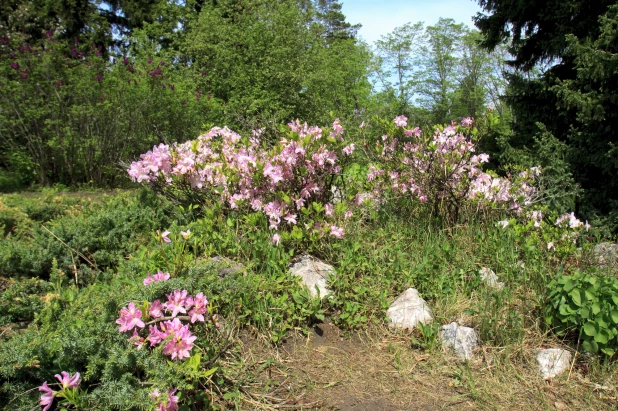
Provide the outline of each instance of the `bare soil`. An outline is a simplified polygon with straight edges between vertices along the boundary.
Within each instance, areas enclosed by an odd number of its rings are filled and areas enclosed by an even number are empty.
[[[290,337],[280,347],[250,338],[243,339],[243,355],[256,380],[246,391],[244,409],[286,409],[362,411],[497,409],[540,410],[597,410],[618,409],[616,375],[604,376],[605,384],[591,382],[591,376],[584,377],[585,365],[574,367],[569,376],[562,376],[553,381],[544,381],[537,373],[534,363],[534,351],[517,350],[506,355],[498,349],[485,347],[476,354],[478,358],[468,364],[459,362],[451,353],[434,350],[430,353],[412,348],[409,334],[394,333],[386,329],[376,329],[366,332],[346,334],[329,321],[314,326],[309,336],[297,334]]]

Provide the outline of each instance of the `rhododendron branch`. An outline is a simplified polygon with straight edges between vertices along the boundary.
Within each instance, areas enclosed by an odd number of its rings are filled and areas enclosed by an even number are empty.
[[[146,325],[150,325],[161,322],[165,321],[174,320],[172,319],[177,318],[180,320],[190,321],[191,317],[189,316],[175,316],[177,317],[171,316],[167,316],[169,317],[160,317],[152,320],[146,323]]]

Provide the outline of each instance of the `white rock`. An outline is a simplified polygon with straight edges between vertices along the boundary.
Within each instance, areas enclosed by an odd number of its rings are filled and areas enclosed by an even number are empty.
[[[490,269],[484,266],[479,272],[482,281],[489,287],[498,290],[504,289],[504,283],[498,281],[499,279],[495,273]]]
[[[442,346],[444,347],[453,349],[462,360],[468,360],[472,358],[474,349],[477,347],[477,340],[478,340],[476,331],[472,328],[460,326],[455,322],[450,323],[450,324],[442,326],[439,333],[442,342]]]
[[[597,244],[594,248],[594,255],[599,265],[603,267],[607,266],[611,266],[615,265],[618,261],[618,244],[616,244],[605,242]]]
[[[335,271],[333,267],[309,255],[303,255],[297,262],[290,266],[290,273],[294,276],[300,277],[302,282],[308,289],[311,296],[315,298],[319,296],[322,299],[332,293],[331,289],[327,287],[327,283],[335,273]]]
[[[570,368],[571,364],[572,356],[570,352],[559,348],[550,348],[546,349],[540,350],[536,358],[539,370],[541,373],[544,379],[548,379],[553,378]]]
[[[333,185],[332,187],[331,185],[332,201],[333,204],[337,204],[343,201],[343,194],[342,190],[338,187]]]
[[[428,324],[433,318],[429,308],[425,301],[419,295],[417,290],[413,288],[409,288],[392,303],[386,314],[390,321],[389,326],[394,328],[411,329],[415,328],[419,323]]]

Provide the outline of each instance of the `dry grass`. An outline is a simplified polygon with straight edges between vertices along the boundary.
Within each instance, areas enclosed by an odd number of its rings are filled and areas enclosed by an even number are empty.
[[[588,372],[590,360],[578,355],[571,371],[551,381],[544,381],[536,370],[535,357],[537,347],[559,346],[559,342],[547,340],[545,336],[533,331],[527,332],[522,344],[503,347],[481,346],[470,363],[460,363],[453,354],[439,349],[428,352],[412,348],[411,334],[395,333],[385,328],[377,328],[353,334],[343,334],[333,323],[319,324],[309,336],[293,335],[282,346],[274,347],[263,339],[245,338],[241,346],[241,354],[254,382],[245,388],[243,409],[307,409],[340,410],[436,410],[440,409],[527,410],[595,410],[618,409],[618,375],[610,370],[592,375]],[[595,370],[602,368],[597,364]]]

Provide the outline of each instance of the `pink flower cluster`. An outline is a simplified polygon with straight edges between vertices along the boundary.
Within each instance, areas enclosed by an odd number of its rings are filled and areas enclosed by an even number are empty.
[[[163,273],[163,272],[159,270],[155,275],[148,274],[147,278],[144,279],[143,282],[144,285],[148,285],[154,282],[157,282],[166,281],[170,278],[170,274],[168,273]]]
[[[178,411],[179,409],[178,404],[179,398],[177,395],[173,395],[176,393],[176,389],[171,390],[167,390],[167,397],[166,401],[162,402],[158,402],[157,407],[157,411]],[[157,399],[162,395],[156,387],[150,395],[153,398]]]
[[[419,128],[404,130],[404,135],[410,139],[399,140],[386,135],[382,137],[383,144],[379,163],[370,166],[366,181],[373,183],[372,197],[377,199],[388,190],[394,190],[411,196],[422,202],[451,202],[474,201],[490,205],[503,204],[516,213],[521,213],[523,205],[529,205],[535,192],[532,182],[541,171],[537,168],[522,173],[515,178],[508,179],[495,176],[482,171],[482,164],[490,160],[487,154],[476,154],[476,147],[473,141],[465,135],[473,120],[466,117],[459,128],[455,123],[444,128],[437,128],[432,136],[423,136]],[[398,127],[405,127],[407,120],[402,115],[393,120]]]
[[[351,156],[355,148],[354,144],[345,145],[343,136],[345,131],[337,119],[328,130],[296,121],[288,124],[291,132],[276,145],[268,149],[262,148],[259,131],[255,131],[250,139],[245,139],[228,128],[215,127],[195,140],[169,146],[161,144],[141,156],[141,160],[132,163],[127,173],[137,182],[150,182],[155,188],[165,192],[166,188],[173,187],[185,188],[204,195],[219,196],[223,204],[230,209],[262,212],[267,216],[271,229],[275,230],[300,224],[304,218],[303,209],[312,211],[309,206],[313,202],[325,204],[332,200],[331,186],[342,171],[342,159]],[[339,237],[339,226],[333,235]]]
[[[163,303],[158,299],[149,304],[147,318],[152,319],[148,328],[148,336],[144,338],[138,333],[138,329],[144,329],[146,325],[142,319],[142,311],[137,308],[133,302],[129,303],[127,307],[121,309],[121,315],[115,322],[120,325],[119,332],[134,330],[132,336],[128,339],[140,350],[148,340],[151,347],[164,343],[163,354],[168,355],[173,359],[181,359],[190,357],[190,352],[197,337],[191,334],[188,324],[183,324],[181,320],[188,320],[191,324],[205,321],[205,316],[208,312],[208,301],[202,292],[193,297],[184,290],[175,290],[167,296],[167,301]],[[178,314],[187,314],[179,319]],[[166,312],[169,316],[165,317]]]
[[[55,377],[60,383],[62,387],[62,391],[79,387],[80,382],[81,378],[79,372],[76,372],[72,377],[67,371],[62,371],[61,374],[56,374]],[[54,398],[57,393],[50,388],[46,381],[37,389],[41,392],[40,405],[44,407],[42,411],[47,411],[51,407]],[[62,396],[62,393],[59,395]]]

